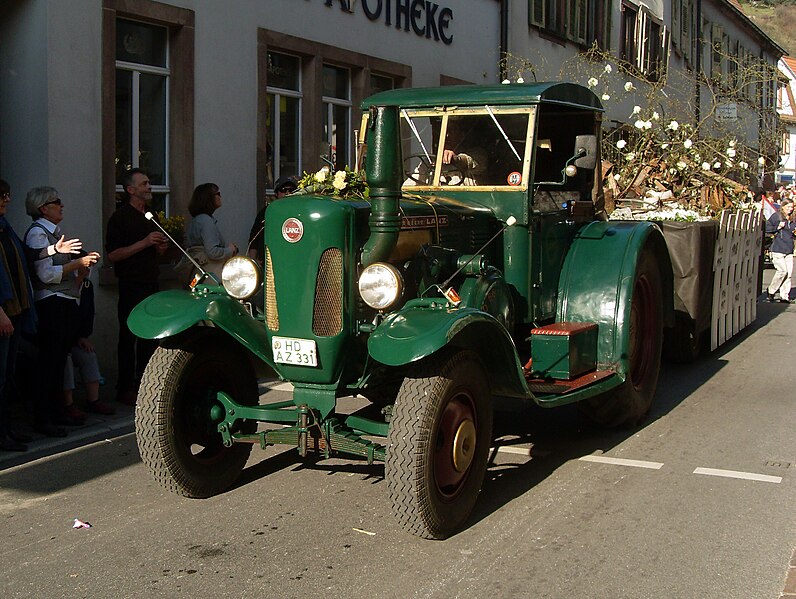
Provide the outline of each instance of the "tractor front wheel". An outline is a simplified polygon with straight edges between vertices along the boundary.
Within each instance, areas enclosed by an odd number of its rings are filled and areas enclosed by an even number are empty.
[[[205,498],[222,492],[234,483],[245,465],[252,448],[248,443],[224,447],[217,423],[211,416],[221,405],[217,400],[217,393],[222,390],[240,404],[255,405],[258,399],[256,379],[248,361],[223,345],[208,343],[206,339],[202,344],[197,343],[188,349],[157,348],[145,370],[136,406],[136,434],[141,457],[159,483],[175,493],[192,498]],[[233,432],[255,432],[256,421],[242,421]]]
[[[442,539],[456,531],[468,518],[474,506],[485,475],[492,432],[492,408],[488,383],[482,364],[475,352],[458,350],[444,350],[419,364],[403,382],[395,402],[388,439],[385,473],[392,508],[402,527],[409,532],[425,538]]]

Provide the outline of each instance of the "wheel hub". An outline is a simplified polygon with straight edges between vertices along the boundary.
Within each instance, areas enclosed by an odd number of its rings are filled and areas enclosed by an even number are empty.
[[[457,472],[465,472],[473,460],[476,441],[476,429],[472,419],[466,419],[461,422],[455,434],[452,450],[452,455],[454,467]]]

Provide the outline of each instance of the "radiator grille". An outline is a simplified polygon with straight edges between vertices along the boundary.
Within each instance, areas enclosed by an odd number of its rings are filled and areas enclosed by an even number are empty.
[[[333,336],[342,331],[342,306],[343,302],[342,289],[342,251],[337,248],[328,248],[321,256],[316,283],[313,314],[313,333],[318,336]]]
[[[272,331],[279,331],[279,317],[277,305],[275,286],[271,256],[269,249],[266,246],[266,262],[265,285],[265,303],[266,321],[268,328]]]

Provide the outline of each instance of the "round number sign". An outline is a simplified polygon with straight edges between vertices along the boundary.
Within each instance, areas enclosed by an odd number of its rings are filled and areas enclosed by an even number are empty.
[[[512,186],[517,186],[521,184],[522,180],[522,176],[520,172],[514,171],[509,174],[507,178],[508,184]]]

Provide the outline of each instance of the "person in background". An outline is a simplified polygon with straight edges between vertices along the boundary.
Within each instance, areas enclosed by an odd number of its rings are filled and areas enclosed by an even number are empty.
[[[218,222],[213,215],[222,205],[222,197],[218,186],[213,183],[204,183],[195,188],[188,206],[189,212],[193,218],[186,232],[185,236],[189,254],[208,272],[216,275],[218,282],[221,283],[221,272],[224,264],[229,258],[238,254],[238,247],[233,243],[226,242],[218,226]]]
[[[55,188],[47,186],[32,188],[27,194],[25,203],[26,211],[33,220],[25,235],[24,242],[29,251],[29,259],[32,263],[34,298],[38,318],[36,371],[39,377],[40,391],[36,396],[34,429],[48,436],[64,436],[65,431],[56,424],[81,425],[86,417],[73,403],[65,407],[61,401],[63,376],[67,355],[74,339],[74,331],[77,321],[79,294],[78,278],[86,276],[89,267],[97,262],[100,256],[97,252],[90,252],[75,258],[70,254],[57,253],[51,256],[44,255],[50,246],[56,244],[61,236],[60,225],[63,219],[64,204]]]
[[[256,260],[262,265],[264,261],[264,230],[265,212],[267,207],[270,202],[266,202],[262,209],[258,212],[256,216],[250,232],[249,238],[247,255],[251,258]],[[274,187],[274,200],[280,199],[297,190],[298,186],[296,179],[290,176],[284,176],[276,180]]]
[[[16,358],[21,333],[33,334],[35,330],[36,318],[31,284],[23,244],[5,217],[11,198],[11,187],[5,180],[0,179],[0,450],[9,451],[27,451],[26,443],[33,439],[28,436],[15,431],[9,426],[6,410],[8,396],[9,382],[13,378],[16,366]]]
[[[130,169],[122,178],[125,200],[109,219],[106,231],[106,249],[108,261],[112,263],[118,282],[118,296],[117,315],[119,326],[117,353],[118,366],[117,401],[126,405],[135,406],[138,386],[145,367],[157,346],[157,342],[145,339],[137,339],[127,326],[127,318],[138,303],[158,291],[160,269],[157,258],[167,250],[168,240],[144,215],[152,199],[151,181],[142,169]]]
[[[93,413],[104,415],[111,415],[115,413],[114,408],[103,401],[99,397],[99,389],[101,376],[97,357],[94,346],[88,338],[92,335],[95,312],[94,293],[92,281],[86,276],[77,282],[80,286],[80,299],[76,331],[77,338],[67,357],[67,361],[64,373],[63,394],[64,406],[73,405],[73,391],[75,387],[74,370],[76,366],[80,371],[83,384],[86,390],[86,410]]]
[[[775,295],[779,290],[779,302],[786,303],[792,303],[790,299],[791,280],[793,265],[794,243],[794,231],[796,231],[796,224],[793,220],[794,203],[787,199],[782,201],[779,210],[770,216],[766,222],[765,231],[774,235],[770,248],[771,258],[776,271],[767,290],[767,301],[771,302],[775,301]]]

